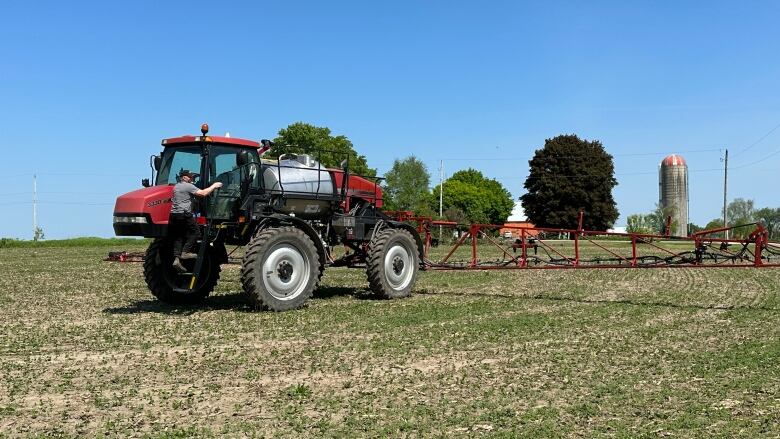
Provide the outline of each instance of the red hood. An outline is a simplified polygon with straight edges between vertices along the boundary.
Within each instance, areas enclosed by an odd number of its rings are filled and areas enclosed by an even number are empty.
[[[114,215],[121,214],[137,214],[148,213],[151,217],[152,224],[167,224],[171,207],[171,199],[173,192],[173,185],[161,186],[163,185],[140,189],[124,194],[118,197],[115,204]]]

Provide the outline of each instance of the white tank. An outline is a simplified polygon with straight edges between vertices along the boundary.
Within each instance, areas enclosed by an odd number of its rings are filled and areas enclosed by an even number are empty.
[[[309,155],[297,155],[287,154],[278,161],[279,165],[264,163],[263,178],[264,187],[267,192],[282,191],[290,195],[297,193],[329,195],[333,195],[334,189],[330,173]]]

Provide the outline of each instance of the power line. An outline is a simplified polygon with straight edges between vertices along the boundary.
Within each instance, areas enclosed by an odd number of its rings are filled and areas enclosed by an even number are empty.
[[[710,152],[715,152],[721,150],[718,148],[713,148],[709,149],[687,150],[660,152],[634,153],[612,154],[613,157],[624,156],[651,156],[656,155],[679,154],[699,153]]]
[[[639,172],[617,173],[613,175],[615,176],[647,175],[657,175],[659,171],[643,171]],[[581,178],[592,178],[591,176],[585,175],[559,175],[551,174],[552,176],[562,178],[570,178],[574,179]],[[710,168],[706,169],[698,169],[688,170],[689,173],[710,172],[718,171],[718,172],[723,170],[720,168]],[[510,176],[512,177],[496,177],[494,178],[509,179],[507,180],[529,178],[527,177]]]
[[[87,173],[71,172],[64,173],[58,172],[44,172],[42,173],[37,173],[37,175],[54,176],[102,176],[106,177],[119,176],[137,177],[141,174],[130,174],[108,173],[93,173],[85,172]]]
[[[38,200],[36,204],[57,205],[87,205],[94,206],[113,205],[116,203],[110,202],[80,202],[58,201],[44,201]],[[6,206],[9,205],[30,205],[34,203],[31,201],[18,201],[16,202],[12,202],[0,203],[0,205]]]
[[[611,156],[616,157],[649,156],[652,156],[674,154],[690,154],[694,153],[717,152],[721,150],[720,148],[709,148],[707,149],[684,150],[668,151],[662,151],[638,153],[626,153],[610,154]],[[445,158],[444,161],[496,161],[495,157],[488,158],[484,157],[453,157],[451,158]],[[530,160],[527,158],[506,158],[502,157],[500,161],[525,161]]]
[[[768,159],[777,155],[780,154],[780,149],[779,149],[762,158],[755,161],[737,166],[735,166],[731,167],[732,171],[734,169],[739,169],[754,165],[763,162]]]
[[[2,174],[5,178],[16,177],[30,177],[34,174],[38,176],[101,176],[105,177],[118,176],[122,176],[137,177],[141,174],[104,173],[82,172],[29,172],[31,173],[13,174]]]
[[[78,205],[101,206],[112,206],[116,204],[113,202],[101,202],[97,203],[73,202],[58,202],[54,201],[56,202],[42,202],[46,204],[59,205]]]
[[[53,195],[116,195],[115,193],[105,192],[84,192],[62,191],[38,191],[38,194]],[[31,196],[33,191],[25,192],[7,193],[2,195],[9,196],[13,196],[20,195]]]
[[[751,144],[734,154],[732,158],[737,156],[753,147],[764,140],[765,139],[780,127],[780,123],[776,125],[765,134],[757,140]]]
[[[81,195],[110,195],[114,196],[118,194],[106,192],[82,192],[60,191],[39,191],[39,194],[50,194]]]

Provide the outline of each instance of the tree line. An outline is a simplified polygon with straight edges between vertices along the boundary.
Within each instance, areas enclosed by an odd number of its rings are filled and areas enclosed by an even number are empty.
[[[727,214],[729,226],[756,223],[761,223],[768,230],[769,239],[780,238],[780,208],[773,208],[769,207],[755,208],[754,200],[750,199],[736,198],[727,205]],[[733,230],[730,234],[731,237],[744,238],[753,230],[753,227],[742,227]],[[712,220],[705,225],[703,229],[710,229],[723,227],[723,218],[718,218]]]
[[[728,232],[731,238],[746,238],[754,229],[753,224],[760,223],[766,228],[770,239],[780,238],[780,208],[773,208],[769,207],[755,208],[754,200],[750,199],[736,198],[727,204],[726,208],[729,227],[744,225],[746,227],[739,227]],[[645,214],[632,214],[627,217],[627,231],[635,233],[664,233],[666,218],[675,214],[675,207],[671,206],[664,208],[657,204],[652,212]],[[688,222],[689,235],[704,230],[718,229],[724,226],[723,217],[713,219],[703,226]],[[671,225],[671,234],[675,233],[679,224],[674,220]],[[723,232],[716,235],[723,236]]]

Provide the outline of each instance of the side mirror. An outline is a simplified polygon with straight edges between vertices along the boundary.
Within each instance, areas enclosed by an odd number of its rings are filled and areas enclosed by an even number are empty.
[[[237,164],[239,167],[247,165],[250,161],[249,151],[242,150],[240,151],[239,151],[236,158]]]
[[[145,178],[141,180],[141,182],[142,186],[146,188],[150,187],[150,182],[148,178]]]
[[[161,156],[154,156],[153,161],[155,171],[159,171],[159,170],[161,166]]]

